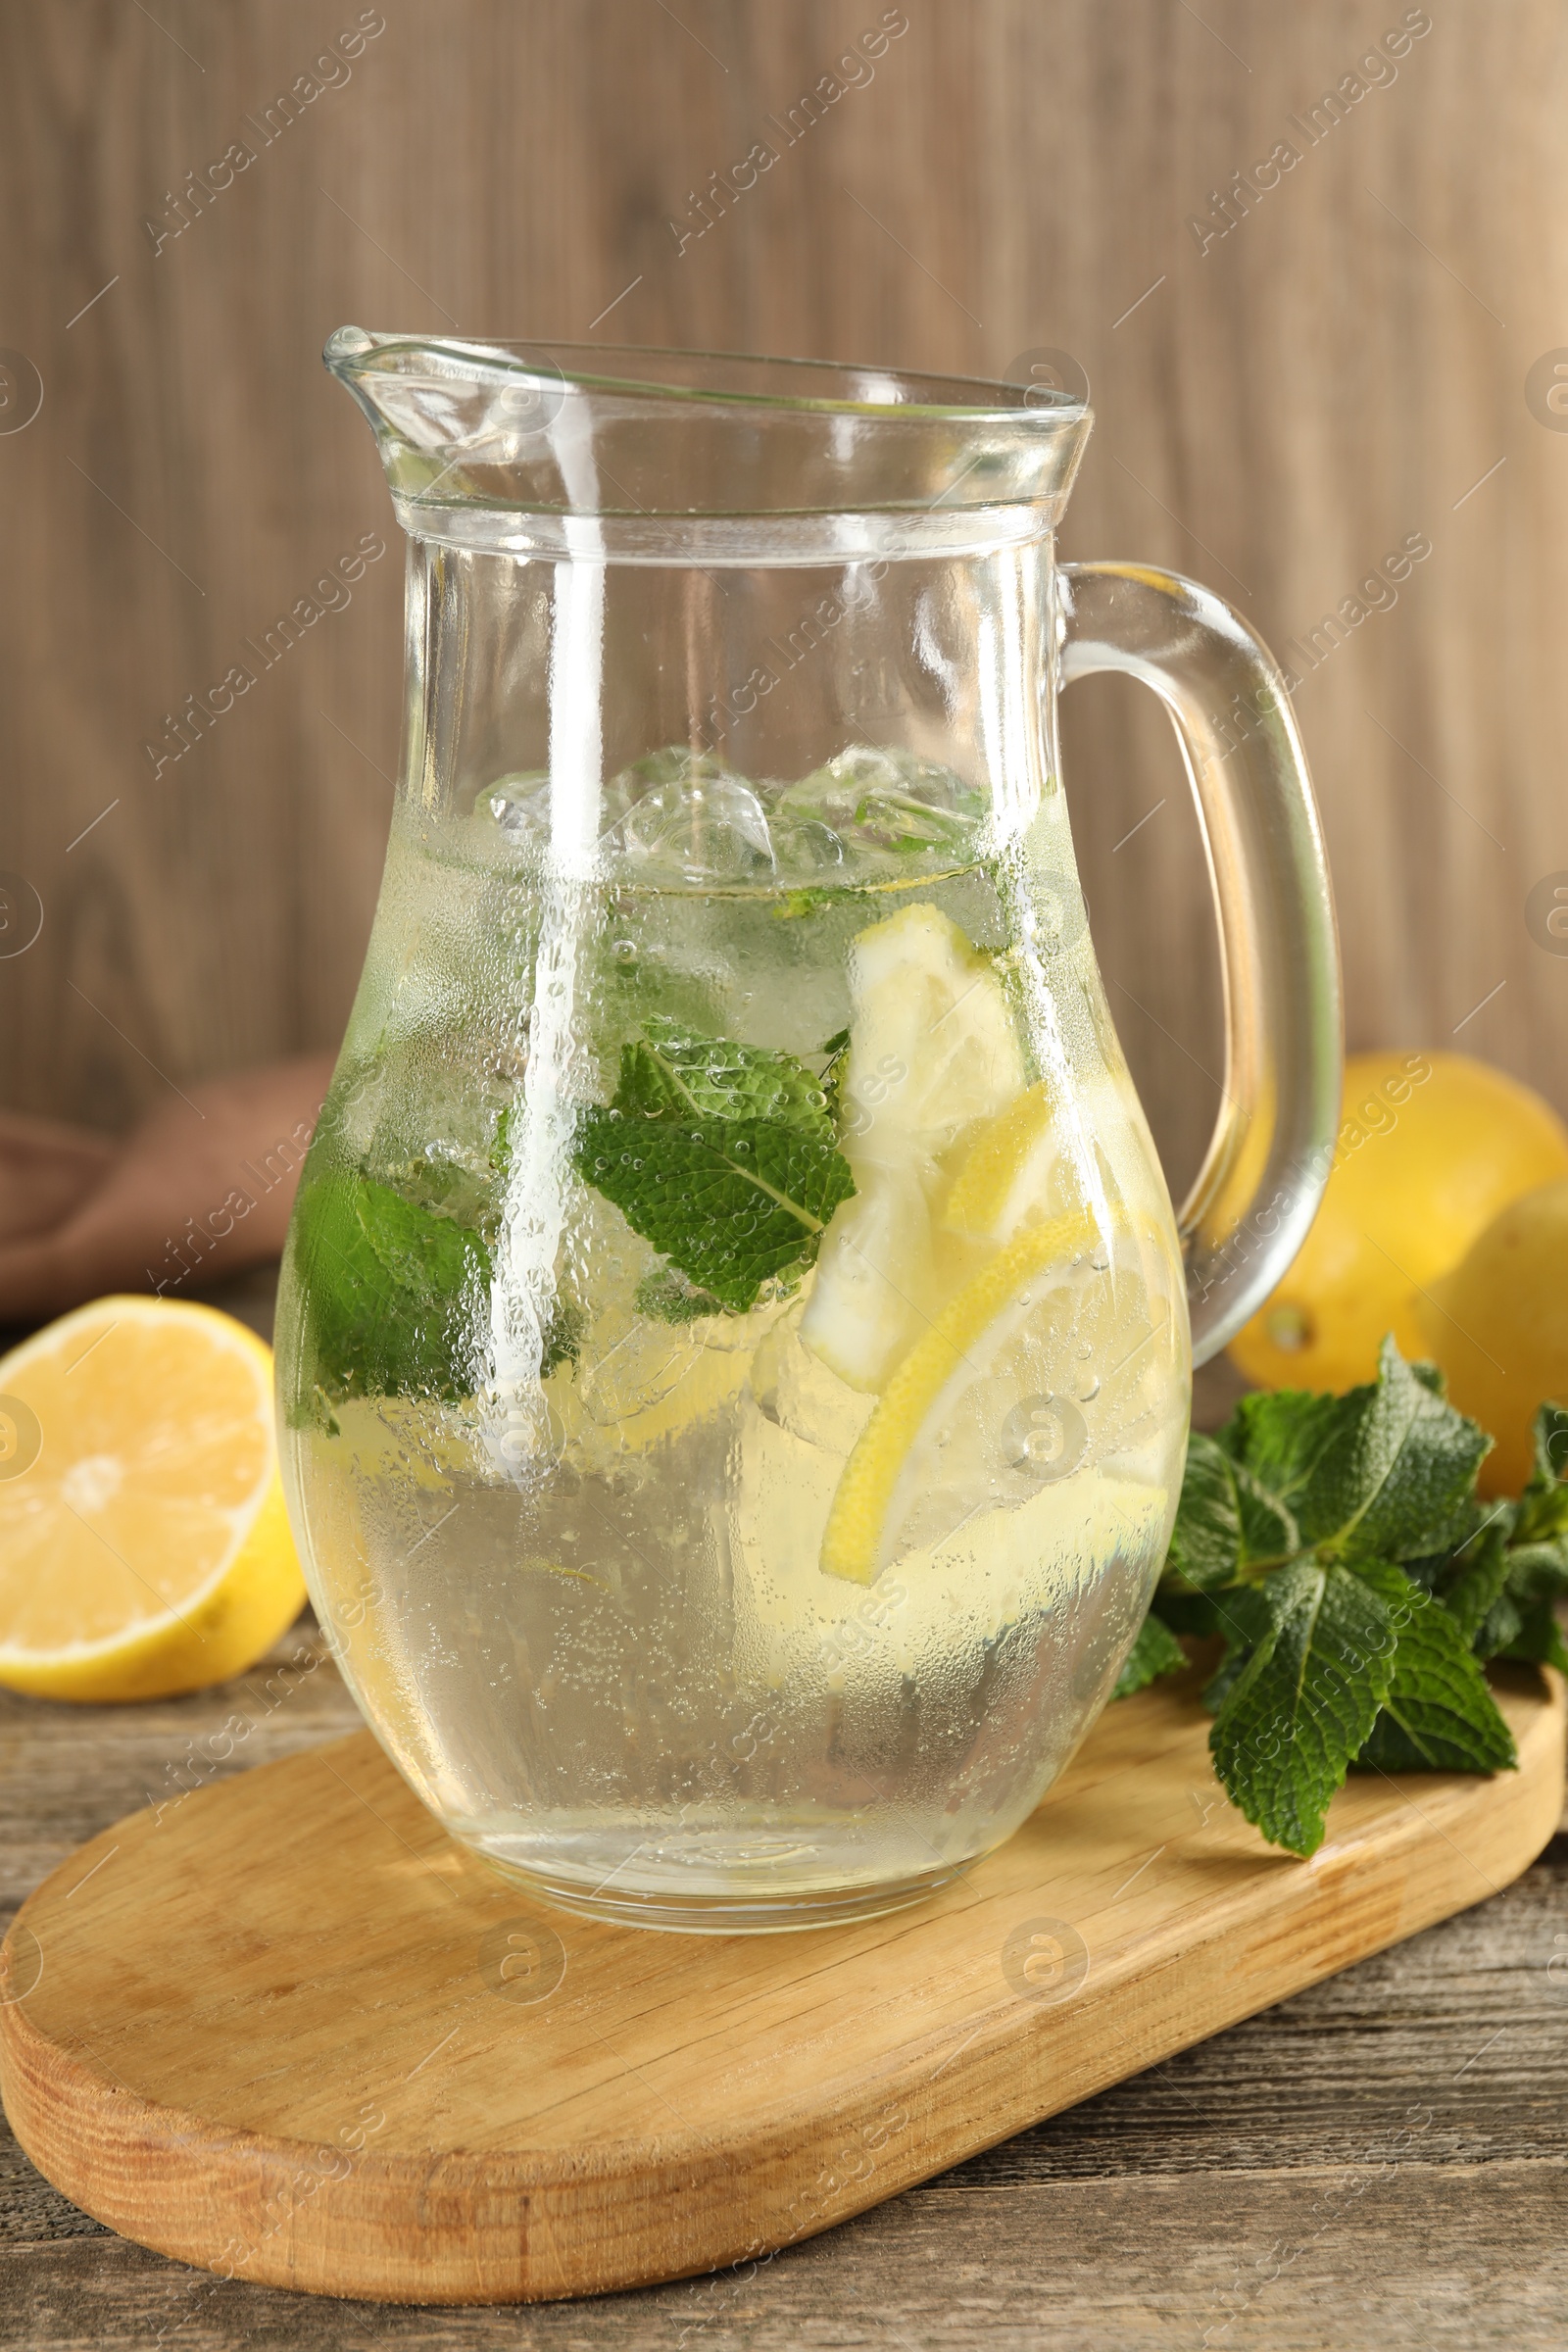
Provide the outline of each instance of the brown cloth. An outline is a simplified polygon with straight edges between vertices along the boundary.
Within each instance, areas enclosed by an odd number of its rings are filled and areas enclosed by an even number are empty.
[[[179,1298],[280,1254],[300,1168],[332,1070],[329,1054],[277,1064],[196,1086],[157,1109],[124,1138],[0,1112],[0,1324],[36,1323],[107,1292],[136,1292]]]

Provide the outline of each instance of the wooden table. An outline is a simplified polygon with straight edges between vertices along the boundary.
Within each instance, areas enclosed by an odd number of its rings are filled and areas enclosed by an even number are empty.
[[[40,2347],[309,2348],[533,2346],[576,2352],[612,2345],[682,2352],[902,2346],[1102,2352],[1151,2345],[1227,2352],[1412,2352],[1505,2343],[1517,2352],[1568,2342],[1568,1838],[1560,1835],[1526,1877],[1465,1914],[1125,2083],[841,2229],[743,2272],[586,2303],[498,2310],[422,2310],[319,2301],[193,2273],[110,2235],[47,2187],[0,2126],[0,2343]],[[354,1729],[352,1706],[307,1617],[266,1664],[238,1682],[189,1699],[124,1709],[74,1709],[0,1694],[0,1924],[74,1844],[148,1799]],[[231,1716],[252,1726],[237,1744]]]

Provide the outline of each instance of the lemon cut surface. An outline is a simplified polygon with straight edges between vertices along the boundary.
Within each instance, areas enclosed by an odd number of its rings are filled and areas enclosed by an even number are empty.
[[[66,1316],[0,1359],[0,1684],[41,1695],[85,1702],[168,1696],[223,1680],[255,1662],[292,1622],[307,1596],[278,1483],[270,1348],[245,1327],[216,1310],[191,1303],[124,1297],[105,1298]]]
[[[1029,1286],[1040,1276],[1061,1270],[1099,1239],[1093,1219],[1080,1211],[1026,1230],[1002,1250],[938,1314],[896,1370],[845,1466],[825,1529],[819,1564],[826,1573],[863,1585],[873,1582],[881,1569],[889,1536],[900,1518],[901,1490],[954,1387],[975,1382],[993,1335],[1020,1311],[1038,1303]]]

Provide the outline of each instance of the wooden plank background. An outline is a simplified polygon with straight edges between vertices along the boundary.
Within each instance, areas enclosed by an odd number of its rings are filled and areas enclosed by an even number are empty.
[[[1100,423],[1067,523],[1067,551],[1164,561],[1216,586],[1285,652],[1413,533],[1432,553],[1307,673],[1298,703],[1323,803],[1344,932],[1351,1044],[1462,1045],[1528,1076],[1568,1108],[1568,963],[1526,928],[1529,889],[1568,862],[1568,666],[1559,650],[1568,561],[1568,438],[1527,378],[1568,336],[1568,22],[1556,0],[1322,1],[1310,10],[1226,0],[903,0],[908,28],[729,216],[682,250],[668,222],[884,15],[871,0],[157,0],[0,1],[0,862],[43,909],[37,942],[0,962],[0,1101],[113,1127],[190,1079],[337,1039],[373,909],[398,730],[400,559],[369,434],[317,358],[337,323],[760,349],[997,374],[1039,346],[1069,351],[1091,377]],[[1197,837],[1163,721],[1126,682],[1091,681],[1068,698],[1067,742],[1080,855],[1114,1010],[1177,1182],[1192,1168],[1215,1100],[1215,975]],[[368,530],[388,552],[189,756],[155,775],[144,743]],[[1201,252],[1189,219],[1285,138],[1301,160]],[[176,236],[172,197],[239,139],[257,155]],[[313,72],[320,91],[265,145],[251,119]],[[1311,144],[1301,118],[1348,75],[1363,93]],[[1430,24],[1389,73],[1357,62],[1406,18]],[[356,56],[326,45],[359,24],[371,29]]]

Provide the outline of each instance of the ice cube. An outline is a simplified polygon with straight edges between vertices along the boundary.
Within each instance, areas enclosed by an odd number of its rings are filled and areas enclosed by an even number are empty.
[[[644,756],[625,768],[613,779],[613,787],[622,791],[628,806],[652,790],[666,786],[731,780],[731,773],[714,755],[683,745],[670,745]]]
[[[620,848],[634,863],[676,873],[689,882],[753,883],[771,880],[777,870],[768,823],[759,797],[746,782],[698,757],[683,774],[644,792],[617,826],[608,846]]]
[[[960,849],[985,813],[985,799],[950,769],[903,749],[852,746],[781,795],[780,811],[815,820],[835,831],[845,842],[902,857]]]
[[[480,793],[475,804],[475,815],[493,822],[509,842],[520,847],[538,847],[548,842],[552,831],[551,781],[548,772],[534,771],[509,774]],[[601,838],[627,814],[638,794],[628,787],[629,770],[603,785],[597,829]]]
[[[845,848],[841,837],[827,825],[813,817],[780,811],[775,814],[769,828],[780,876],[791,881],[812,883],[828,878],[844,865]]]
[[[550,823],[550,780],[547,773],[537,771],[509,774],[481,792],[475,804],[475,814],[492,820],[508,840],[520,843],[548,838]]]

